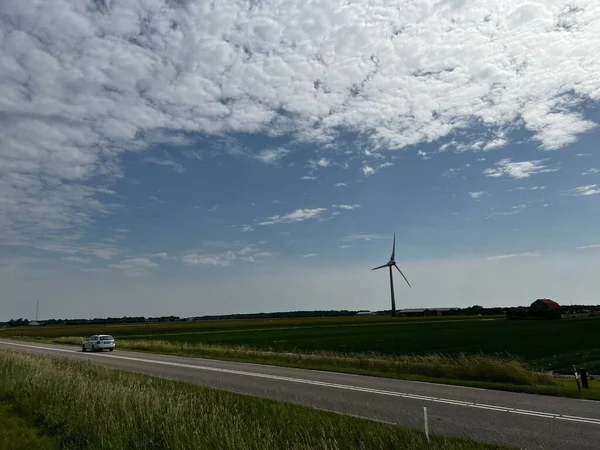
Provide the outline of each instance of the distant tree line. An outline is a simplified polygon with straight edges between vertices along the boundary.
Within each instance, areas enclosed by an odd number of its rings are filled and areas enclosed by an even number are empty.
[[[296,311],[261,313],[232,314],[220,315],[208,315],[185,318],[174,316],[147,317],[141,316],[131,316],[83,319],[54,319],[40,320],[38,325],[73,325],[96,324],[130,324],[154,322],[159,323],[193,321],[216,320],[272,319],[287,318],[308,318],[356,316],[360,311],[350,310],[314,310],[310,311]],[[480,305],[474,305],[466,308],[452,308],[444,312],[444,315],[503,315],[519,317],[529,308],[525,307],[493,307],[487,308]],[[559,307],[562,314],[568,314],[595,311],[600,311],[600,305],[568,305]],[[11,320],[1,325],[9,327],[29,326],[30,320],[20,318]],[[390,315],[390,309],[371,312],[375,315]],[[430,308],[434,312],[437,308]]]
[[[12,327],[25,326],[29,325],[29,320],[21,318],[20,318],[16,320],[11,320],[5,324],[9,327]]]
[[[124,316],[119,318],[117,317],[100,318],[88,319],[55,319],[43,320],[44,324],[50,325],[59,324],[73,325],[92,324],[120,324],[124,323],[127,324],[144,323],[148,321],[159,322],[171,322],[185,320],[177,316],[169,316],[153,317],[147,318],[143,316]]]
[[[472,305],[474,306],[463,308],[456,308],[455,310],[457,315],[479,315],[477,314],[486,315],[501,315],[505,313],[506,309],[505,307],[496,307],[486,308],[482,306],[478,305]]]
[[[235,314],[223,315],[209,315],[193,317],[193,320],[215,320],[248,319],[252,319],[287,318],[305,318],[328,317],[353,316],[357,314],[358,311],[341,310],[319,310],[317,311],[300,311],[282,312],[260,313]]]
[[[124,316],[119,318],[115,317],[86,319],[54,319],[40,320],[38,325],[72,325],[95,324],[127,324],[144,323],[149,321],[158,322],[164,322],[183,321],[188,319],[182,319],[176,316],[165,316],[150,318],[148,318],[141,316],[132,317],[128,316]],[[20,319],[7,321],[4,325],[8,327],[26,326],[32,322],[26,319],[18,318]]]

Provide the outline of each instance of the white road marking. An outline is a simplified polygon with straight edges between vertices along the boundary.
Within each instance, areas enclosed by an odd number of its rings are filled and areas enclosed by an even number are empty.
[[[508,408],[502,407],[498,407],[498,406],[474,403],[472,404],[465,405],[467,406],[480,409],[492,410],[493,411],[506,412]]]
[[[598,419],[527,410],[448,399],[391,391],[311,380],[251,372],[174,362],[148,359],[111,354],[105,356],[108,358],[185,368],[261,378],[339,389],[377,394],[382,395],[454,405],[522,415],[551,419],[557,419],[596,425],[600,425],[600,418]],[[67,353],[79,353],[79,351],[17,343],[0,341],[0,343],[21,347]],[[103,355],[91,353],[95,356]]]

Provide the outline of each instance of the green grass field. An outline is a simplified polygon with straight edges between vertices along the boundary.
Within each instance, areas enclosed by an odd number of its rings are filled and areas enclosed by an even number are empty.
[[[250,347],[254,349],[282,352],[307,352],[324,351],[340,353],[376,353],[384,355],[423,355],[432,354],[455,355],[461,353],[495,355],[512,355],[521,357],[537,370],[571,373],[573,365],[586,368],[591,372],[600,373],[600,318],[548,321],[507,321],[502,318],[480,317],[475,318],[445,317],[440,318],[392,319],[388,317],[346,317],[329,319],[288,319],[204,322],[140,325],[112,325],[48,327],[0,330],[0,337],[21,333],[31,337],[84,336],[100,332],[113,334],[117,339],[142,340],[158,339],[175,343],[192,343]]]
[[[0,450],[57,450],[60,448],[56,439],[43,434],[41,429],[35,426],[31,420],[26,420],[14,406],[9,402],[0,400]]]
[[[178,342],[196,342],[226,345],[241,345],[283,352],[296,351],[374,352],[391,355],[455,354],[460,353],[510,354],[519,356],[534,364],[541,369],[571,373],[573,364],[586,367],[591,371],[600,371],[600,320],[595,319],[586,320],[542,321],[471,320],[381,323],[367,326],[352,324],[329,326],[315,326],[303,328],[283,327],[279,329],[238,330],[160,334],[160,339]],[[127,339],[146,339],[156,337],[152,332],[129,335]]]
[[[2,447],[7,449],[28,448],[59,448],[53,442],[59,442],[61,449],[127,450],[146,449],[254,449],[258,450],[281,449],[403,449],[454,450],[499,449],[504,447],[480,444],[473,441],[433,435],[429,444],[422,432],[284,403],[256,398],[152,377],[103,368],[88,362],[0,351],[0,405],[10,404],[21,415],[15,419],[13,409],[7,412],[0,406],[0,419],[10,416],[12,421],[7,429],[0,432],[0,439],[11,435],[15,445],[30,441],[31,447]],[[43,436],[29,427],[27,423],[36,423]],[[45,447],[36,446],[45,442],[49,444]]]

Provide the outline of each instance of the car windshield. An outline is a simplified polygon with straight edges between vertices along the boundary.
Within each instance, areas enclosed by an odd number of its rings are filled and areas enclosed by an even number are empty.
[[[104,336],[100,337],[100,340],[113,340],[113,337],[111,336]]]

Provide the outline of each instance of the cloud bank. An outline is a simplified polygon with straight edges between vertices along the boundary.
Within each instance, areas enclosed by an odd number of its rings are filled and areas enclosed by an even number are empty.
[[[550,2],[427,1],[387,2],[287,1],[273,0],[250,4],[225,0],[205,5],[189,1],[157,0],[78,1],[4,0],[0,3],[0,126],[3,135],[0,150],[0,242],[4,244],[60,248],[69,253],[90,251],[77,245],[80,233],[98,214],[110,213],[110,203],[96,190],[122,176],[121,154],[141,150],[157,144],[189,145],[194,134],[226,136],[231,133],[264,133],[334,147],[339,130],[349,130],[367,138],[373,148],[397,149],[424,142],[430,142],[480,123],[488,132],[471,149],[490,149],[504,145],[504,130],[518,124],[529,130],[542,148],[552,151],[569,144],[596,125],[581,113],[584,102],[600,100],[599,3],[593,0],[558,0]],[[270,165],[284,154],[281,149],[259,154],[258,159]],[[489,175],[527,176],[527,171],[516,171],[506,167],[495,168]],[[185,169],[177,163],[154,160],[180,173]],[[317,169],[329,166],[329,159],[318,158],[313,164]],[[364,175],[372,175],[378,167],[363,165]]]

